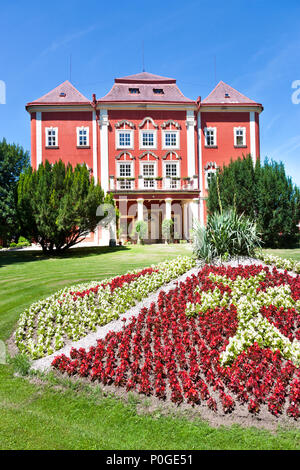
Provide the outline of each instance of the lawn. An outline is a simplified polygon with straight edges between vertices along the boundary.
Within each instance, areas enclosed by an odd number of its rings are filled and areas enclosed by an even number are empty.
[[[293,430],[288,431],[280,430],[275,434],[255,429],[245,429],[235,426],[228,428],[213,428],[199,420],[191,422],[179,417],[165,417],[158,415],[137,415],[134,404],[128,405],[113,397],[102,397],[97,389],[77,390],[73,385],[57,385],[52,378],[45,383],[29,383],[27,379],[14,377],[12,367],[0,364],[0,402],[1,410],[0,433],[0,449],[300,449],[300,432]],[[75,249],[60,258],[46,258],[39,252],[6,252],[0,254],[0,278],[1,288],[0,309],[0,339],[8,338],[22,310],[34,301],[49,295],[61,287],[79,282],[100,279],[124,273],[128,270],[146,266],[179,255],[192,254],[188,245],[154,245],[112,249],[97,248]]]
[[[297,249],[267,249],[263,250],[265,253],[270,254],[284,258],[291,259],[296,261],[300,261],[300,248],[295,248]]]

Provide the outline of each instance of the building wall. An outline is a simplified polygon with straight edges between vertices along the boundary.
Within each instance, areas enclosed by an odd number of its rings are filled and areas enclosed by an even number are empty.
[[[153,152],[159,159],[157,160],[158,170],[158,176],[162,176],[162,158],[168,150],[163,148],[162,142],[163,134],[161,126],[164,122],[171,119],[179,123],[181,127],[179,131],[180,137],[180,149],[173,149],[182,159],[180,163],[181,170],[181,177],[188,176],[187,161],[187,139],[186,116],[186,110],[181,111],[131,110],[109,110],[108,113],[109,124],[108,133],[109,171],[109,175],[116,175],[116,156],[123,150],[116,148],[116,131],[115,124],[124,119],[130,121],[134,124],[134,128],[133,132],[134,138],[134,149],[123,149],[131,153],[135,157],[134,164],[134,172],[136,179],[140,173],[140,164],[141,160],[138,157],[147,149],[140,149],[139,142],[139,124],[147,117],[151,117],[158,126],[157,131],[157,148],[148,150]],[[196,133],[196,126],[195,128],[195,157],[196,155],[197,142]],[[149,124],[149,129],[155,129],[150,123]],[[196,171],[198,171],[198,166],[196,160]],[[143,129],[147,129],[144,125]]]
[[[92,112],[86,111],[70,111],[66,112],[42,112],[42,127],[41,131],[42,139],[42,159],[43,161],[47,160],[52,163],[59,160],[60,158],[66,163],[70,162],[74,166],[79,163],[86,163],[91,169],[93,166],[93,145],[92,122]],[[77,135],[76,128],[83,126],[89,128],[89,148],[77,148]],[[58,127],[58,148],[46,148],[46,127]]]

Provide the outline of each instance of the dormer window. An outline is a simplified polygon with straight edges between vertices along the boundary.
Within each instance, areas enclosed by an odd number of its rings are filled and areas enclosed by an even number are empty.
[[[156,94],[164,94],[164,90],[160,88],[153,88],[153,93]]]
[[[61,97],[65,97],[66,95],[66,93],[64,92],[62,92],[58,95]]]
[[[140,92],[139,88],[129,88],[129,93],[132,94],[139,94]]]
[[[225,98],[230,98],[230,94],[227,92],[225,92]]]

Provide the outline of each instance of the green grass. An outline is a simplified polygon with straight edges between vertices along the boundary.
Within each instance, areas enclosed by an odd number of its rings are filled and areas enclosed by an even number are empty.
[[[133,405],[126,404],[114,397],[102,397],[97,388],[79,388],[67,382],[62,386],[49,379],[43,384],[29,382],[27,378],[14,377],[12,365],[0,365],[0,449],[179,449],[300,449],[300,432],[295,430],[280,430],[275,434],[253,428],[245,429],[237,426],[213,428],[198,419],[192,422],[182,417],[147,415],[138,415]],[[101,279],[123,273],[131,269],[142,267],[179,255],[191,254],[190,248],[185,245],[154,245],[115,249],[74,249],[61,258],[45,258],[38,252],[6,252],[0,254],[0,339],[8,339],[22,310],[33,302],[54,292],[64,286],[90,280]]]
[[[264,249],[263,251],[268,254],[273,254],[271,255],[279,256],[283,258],[292,259],[296,261],[300,261],[300,248],[295,248],[297,249]]]

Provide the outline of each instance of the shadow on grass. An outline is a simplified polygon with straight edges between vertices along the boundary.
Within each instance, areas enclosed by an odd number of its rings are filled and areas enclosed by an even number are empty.
[[[130,248],[123,246],[117,246],[115,247],[75,247],[70,249],[63,253],[49,255],[45,254],[41,251],[32,250],[9,251],[5,251],[0,253],[0,267],[4,267],[13,264],[19,264],[26,263],[34,261],[41,261],[49,259],[58,259],[79,258],[83,258],[96,255],[100,255],[105,253],[122,252],[129,250]]]

